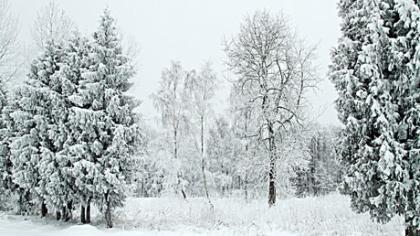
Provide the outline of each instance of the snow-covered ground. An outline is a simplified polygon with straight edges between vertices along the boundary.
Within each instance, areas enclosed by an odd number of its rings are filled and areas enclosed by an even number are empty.
[[[187,202],[181,199],[168,198],[128,199],[126,207],[118,211],[115,218],[116,228],[109,230],[103,228],[103,223],[99,214],[95,218],[94,226],[58,223],[52,220],[43,220],[31,217],[12,216],[4,214],[0,215],[0,235],[11,236],[103,236],[117,236],[154,235],[158,236],[175,235],[267,235],[285,236],[302,235],[308,236],[325,235],[366,236],[370,235],[393,236],[403,235],[402,219],[397,218],[385,225],[372,223],[366,214],[359,215],[352,212],[347,198],[339,195],[335,194],[324,197],[299,199],[279,200],[275,207],[269,208],[264,200],[255,200],[247,202],[241,199],[220,199],[214,200],[214,209],[210,209],[204,199],[199,198],[191,199]]]
[[[175,229],[171,230],[145,229],[125,229],[121,228],[111,229],[105,229],[89,225],[76,225],[64,224],[48,221],[38,220],[33,218],[29,218],[3,215],[4,216],[0,216],[0,235],[3,236],[168,236],[172,235],[179,236],[183,235],[187,236],[210,235],[208,236],[225,235],[261,235],[284,236],[295,236],[296,234],[287,233],[278,231],[264,232],[259,232],[251,230],[245,234],[241,233],[245,231],[237,231],[227,228],[215,230],[209,230],[196,228],[194,227],[180,226]]]

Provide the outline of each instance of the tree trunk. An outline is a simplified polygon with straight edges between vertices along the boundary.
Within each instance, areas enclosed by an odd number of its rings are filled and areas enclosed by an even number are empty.
[[[184,199],[186,200],[187,198],[186,192],[184,190],[182,186],[181,188],[181,193]]]
[[[276,195],[275,176],[276,172],[275,167],[275,160],[276,162],[275,154],[274,135],[274,134],[272,129],[270,125],[268,129],[269,133],[269,140],[268,138],[269,146],[269,153],[270,157],[269,170],[269,186],[268,203],[270,207],[274,205],[276,201]]]
[[[202,158],[202,169],[201,167],[202,171],[203,179],[204,186],[206,197],[211,208],[213,208],[213,205],[209,196],[209,194],[207,184],[205,172],[205,165],[204,158]]]
[[[180,170],[178,170],[177,177],[177,189],[175,191],[177,195],[178,191],[179,188],[182,195],[185,200],[187,199],[187,196],[185,191],[183,187],[182,185],[181,187],[181,181],[180,176],[181,178]],[[174,127],[174,137],[173,141],[174,149],[174,158],[176,161],[178,154],[178,149],[177,134],[178,136],[177,128]]]
[[[65,221],[68,221],[72,219],[73,204],[72,201],[69,201],[68,203],[67,201],[66,210],[67,208],[66,212],[67,212],[66,216]]]
[[[204,117],[202,116],[200,117],[201,129],[200,139],[201,143],[201,148],[200,148],[202,160],[201,163],[201,168],[203,180],[204,188],[206,196],[206,197],[211,208],[213,208],[214,207],[210,199],[208,189],[206,177],[205,172],[205,163],[204,144]]]
[[[62,209],[62,219],[63,221],[67,221],[68,217],[67,209],[66,206],[63,206]]]
[[[82,204],[80,212],[80,219],[82,224],[86,224],[86,219],[85,215],[86,211],[84,206]]]
[[[270,207],[274,205],[276,201],[276,195],[275,178],[275,160],[271,158],[270,161],[269,179],[269,196],[268,203]]]
[[[61,213],[58,209],[56,212],[56,219],[58,222],[61,218]]]
[[[24,210],[23,201],[24,196],[23,195],[23,189],[20,189],[19,192],[19,201],[18,199],[19,205],[19,214],[22,215],[23,215]]]
[[[46,206],[45,202],[42,202],[41,207],[41,217],[45,217],[47,215],[48,211],[47,207]]]
[[[90,200],[89,200],[86,207],[86,223],[90,224],[91,222],[91,213]]]
[[[111,208],[110,203],[108,198],[106,198],[107,200],[105,212],[105,219],[107,228],[112,228],[113,226],[111,212]]]
[[[247,202],[248,198],[248,184],[247,175],[245,175],[244,186],[245,199]]]

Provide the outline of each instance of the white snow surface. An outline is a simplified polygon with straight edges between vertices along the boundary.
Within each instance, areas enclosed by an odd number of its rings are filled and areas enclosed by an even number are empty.
[[[310,236],[325,235],[366,236],[373,235],[394,236],[403,235],[403,221],[399,218],[395,218],[387,224],[383,225],[372,222],[367,214],[356,214],[350,210],[348,198],[337,194],[333,194],[324,197],[297,199],[280,199],[275,207],[269,208],[264,200],[254,200],[247,202],[239,198],[214,199],[214,209],[210,209],[204,198],[192,198],[187,201],[177,198],[131,198],[127,200],[127,206],[115,212],[115,229],[105,229],[101,215],[94,212],[93,225],[80,225],[76,223],[63,223],[50,219],[40,219],[36,217],[15,216],[10,214],[0,213],[0,236],[137,236],[198,235],[239,235],[296,236],[301,235]]]
[[[218,230],[208,230],[198,229],[191,227],[179,227],[176,231],[166,230],[140,229],[135,229],[125,230],[121,228],[111,229],[103,229],[103,228],[90,225],[79,225],[59,224],[59,223],[36,220],[32,218],[28,218],[12,216],[2,216],[0,220],[0,235],[9,236],[167,236],[172,235],[179,236],[183,235],[186,236],[207,235],[211,236],[222,235],[241,235],[241,233],[227,228]],[[252,228],[246,235],[295,236],[295,234],[280,232],[268,232],[261,234],[252,231]]]

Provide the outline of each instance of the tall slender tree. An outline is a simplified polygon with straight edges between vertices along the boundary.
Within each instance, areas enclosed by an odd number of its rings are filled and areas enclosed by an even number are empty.
[[[186,114],[188,101],[186,100],[188,92],[186,85],[189,76],[191,76],[191,72],[188,72],[183,69],[180,63],[176,62],[172,62],[170,67],[164,70],[161,77],[160,87],[156,94],[152,94],[155,106],[160,113],[160,120],[164,129],[168,132],[169,139],[173,161],[179,164],[174,168],[174,172],[171,181],[175,181],[175,192],[180,191],[185,200],[186,194],[182,177],[182,168],[179,154],[179,150],[181,139],[185,133],[185,128],[187,125],[187,119]]]
[[[59,167],[62,173],[63,179],[61,185],[65,185],[66,189],[64,193],[60,194],[62,198],[62,207],[63,219],[67,220],[71,218],[74,205],[79,204],[84,208],[88,200],[92,198],[92,180],[86,177],[89,168],[86,163],[93,165],[87,155],[85,136],[81,133],[91,131],[91,128],[85,129],[86,123],[82,125],[81,122],[86,122],[86,119],[81,119],[77,115],[77,110],[84,106],[80,102],[84,100],[78,95],[83,79],[82,74],[90,65],[87,59],[90,51],[90,46],[87,39],[76,33],[67,42],[64,49],[64,58],[57,75],[61,89],[62,105],[62,111],[58,113],[60,118],[51,128],[50,132],[57,142],[60,148],[57,154],[56,158],[60,160]],[[80,167],[81,163],[85,164],[86,170]],[[82,218],[81,223],[91,223]],[[81,214],[86,214],[86,210],[81,210]],[[54,185],[50,187],[54,188]]]
[[[211,67],[211,64],[208,62],[202,66],[202,68],[197,75],[188,77],[190,81],[186,81],[187,86],[189,91],[188,92],[191,96],[190,107],[191,105],[191,111],[192,118],[197,122],[193,122],[199,126],[194,130],[198,130],[199,138],[194,134],[195,132],[193,131],[193,136],[194,141],[199,140],[199,145],[197,145],[200,154],[201,160],[201,171],[203,182],[204,192],[209,203],[212,208],[213,205],[210,199],[207,180],[206,175],[206,163],[208,162],[206,156],[206,144],[205,142],[207,138],[208,129],[207,125],[210,119],[210,115],[212,111],[212,98],[214,97],[215,93],[217,78],[214,72]]]
[[[113,227],[112,213],[115,208],[123,205],[126,195],[126,184],[131,181],[134,157],[141,142],[141,133],[137,124],[140,118],[135,109],[140,103],[127,93],[132,84],[129,80],[133,77],[135,72],[129,58],[123,54],[121,42],[116,29],[115,20],[111,17],[110,12],[106,9],[101,17],[99,27],[93,36],[92,48],[87,59],[91,62],[88,69],[82,74],[83,80],[79,93],[83,100],[83,108],[88,108],[78,117],[85,117],[94,125],[90,126],[92,133],[88,134],[91,138],[87,144],[89,159],[93,161],[94,165],[90,171],[93,176],[93,190],[95,203],[104,214],[107,227]]]

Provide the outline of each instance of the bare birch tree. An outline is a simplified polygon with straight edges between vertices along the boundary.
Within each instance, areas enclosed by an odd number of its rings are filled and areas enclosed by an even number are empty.
[[[206,171],[206,153],[205,149],[206,147],[205,140],[208,140],[205,136],[208,130],[207,124],[209,120],[210,113],[212,112],[212,99],[215,95],[216,83],[217,78],[215,72],[213,71],[209,62],[206,62],[202,67],[198,75],[189,77],[189,81],[187,81],[188,91],[191,96],[191,109],[193,118],[197,119],[199,134],[199,143],[198,147],[201,159],[201,171],[203,182],[205,194],[210,206],[213,207],[213,205],[210,199],[207,182],[205,171]],[[194,141],[198,140],[194,136]]]
[[[179,155],[178,157],[180,143],[181,133],[186,122],[185,112],[186,110],[186,94],[185,83],[189,74],[188,72],[184,71],[180,63],[176,62],[172,62],[170,67],[164,70],[162,73],[159,90],[154,94],[152,96],[156,108],[160,113],[161,122],[163,126],[169,132],[169,136],[172,141],[172,154],[174,161],[179,161]],[[186,198],[186,192],[181,182],[182,172],[178,168],[176,175],[176,182],[176,191],[180,190],[185,200]]]
[[[248,16],[240,27],[240,32],[231,40],[226,42],[225,49],[228,59],[227,65],[236,76],[234,83],[239,92],[249,99],[242,104],[249,110],[250,117],[255,123],[255,128],[245,135],[249,138],[255,138],[265,146],[268,154],[268,203],[271,207],[276,202],[276,163],[279,151],[276,146],[282,141],[282,133],[292,127],[301,123],[303,118],[301,114],[304,96],[307,89],[314,86],[316,79],[312,62],[313,58],[314,48],[307,48],[291,31],[285,19],[280,15],[273,16],[268,11],[257,11],[253,16]]]

